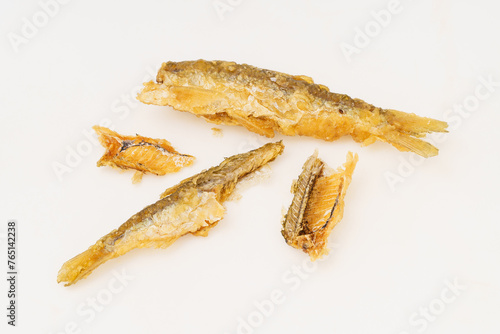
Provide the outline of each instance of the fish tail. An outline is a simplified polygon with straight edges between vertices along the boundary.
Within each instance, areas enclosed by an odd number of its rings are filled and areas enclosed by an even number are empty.
[[[447,122],[436,120],[431,118],[423,117],[416,115],[412,113],[407,113],[396,110],[387,109],[383,111],[384,117],[388,123],[396,127],[399,131],[409,133],[415,136],[423,136],[428,133],[435,132],[449,132],[446,130],[448,126]]]
[[[401,151],[409,151],[417,154],[421,156],[426,158],[438,155],[439,150],[431,144],[421,139],[412,137],[412,136],[404,133],[392,132],[388,132],[380,139],[392,145]]]
[[[104,243],[98,244],[92,246],[85,251],[64,263],[58,273],[57,280],[58,283],[62,282],[66,282],[65,287],[73,284],[89,275],[95,268],[107,261],[118,256],[113,251],[109,251],[105,246]]]
[[[381,114],[390,127],[380,136],[376,135],[380,139],[389,143],[401,151],[411,151],[423,157],[429,157],[437,155],[439,150],[431,144],[419,138],[424,137],[426,134],[434,132],[449,132],[445,129],[449,126],[446,122],[424,117],[421,117],[411,113],[407,113],[391,109],[381,110]]]

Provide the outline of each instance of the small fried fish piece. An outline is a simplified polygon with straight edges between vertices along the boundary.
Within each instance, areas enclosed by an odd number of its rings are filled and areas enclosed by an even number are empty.
[[[85,251],[64,263],[58,274],[57,282],[66,282],[66,286],[73,284],[89,275],[92,271],[105,262],[122,255],[133,249],[151,247],[166,248],[180,237],[190,233],[195,235],[206,236],[209,229],[213,228],[223,217],[225,210],[222,204],[230,196],[239,180],[262,167],[282,153],[284,146],[281,142],[267,144],[252,151],[227,158],[219,165],[202,172],[182,181],[177,185],[166,190],[161,196],[160,200],[135,214],[117,229],[104,236]]]
[[[332,171],[317,157],[317,153],[308,158],[298,179],[292,187],[294,197],[282,224],[282,234],[288,244],[309,254],[312,261],[328,254],[327,243],[328,236],[337,223],[342,219],[344,207],[344,198],[352,177],[358,158],[357,154],[349,152],[344,166],[336,171]]]
[[[99,126],[94,126],[93,128],[99,136],[99,141],[107,150],[97,163],[97,167],[106,166],[122,169],[134,169],[137,171],[133,177],[133,184],[141,181],[143,173],[150,173],[158,175],[164,175],[168,173],[178,172],[181,168],[192,165],[195,159],[193,156],[182,154],[176,151],[167,140],[161,139],[154,139],[138,135],[134,136],[127,136],[121,135],[107,128]]]
[[[198,61],[168,62],[164,63],[159,71],[155,82],[148,82],[137,97],[142,103],[170,106],[177,110],[190,112],[214,124],[241,125],[254,132],[272,138],[275,131],[288,136],[298,135],[309,136],[329,141],[348,135],[363,145],[368,145],[378,140],[389,143],[401,151],[410,151],[425,157],[438,155],[438,149],[420,138],[431,132],[446,132],[448,123],[395,110],[378,108],[359,99],[354,99],[346,95],[330,92],[326,86],[315,84],[311,78],[303,75],[291,75],[233,62],[196,60]]]

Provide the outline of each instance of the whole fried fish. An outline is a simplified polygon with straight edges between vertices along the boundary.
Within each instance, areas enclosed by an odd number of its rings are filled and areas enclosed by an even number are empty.
[[[328,253],[327,244],[327,239],[335,225],[342,219],[344,207],[344,198],[354,170],[359,157],[349,152],[347,156],[347,161],[344,166],[336,171],[332,171],[318,158],[316,153],[305,162],[302,172],[292,188],[294,197],[282,225],[282,234],[288,244],[307,253],[313,261]]]
[[[107,128],[99,126],[92,127],[97,133],[101,145],[105,147],[106,151],[97,163],[97,167],[104,166],[109,166],[120,169],[132,169],[136,170],[132,181],[136,183],[140,181],[144,173],[150,173],[158,175],[162,175],[179,171],[183,167],[191,165],[195,159],[193,156],[182,154],[176,151],[166,139],[156,139],[145,137],[139,135],[133,136],[127,136],[121,135]]]
[[[145,104],[167,105],[181,111],[188,111],[210,122],[218,124],[241,125],[252,131],[272,138],[275,131],[287,135],[302,135],[332,141],[349,134],[355,141],[368,145],[378,140],[389,143],[401,151],[412,151],[424,157],[438,155],[438,149],[419,138],[431,132],[446,132],[447,123],[395,110],[378,108],[359,99],[353,99],[346,95],[333,93],[325,86],[314,83],[310,77],[299,75],[291,75],[232,62],[200,60],[196,61],[168,62],[163,64],[157,75],[156,82],[147,82],[137,98]]]
[[[59,271],[57,278],[58,282],[66,282],[66,286],[73,284],[86,277],[97,267],[107,261],[124,254],[133,249],[151,247],[166,248],[180,237],[188,233],[206,236],[209,229],[215,226],[223,217],[225,210],[222,204],[232,192],[240,179],[262,167],[282,153],[284,146],[281,142],[267,144],[255,150],[227,158],[218,166],[209,169],[191,177],[164,192],[160,200],[135,214],[117,229],[104,236],[87,250],[66,262]]]

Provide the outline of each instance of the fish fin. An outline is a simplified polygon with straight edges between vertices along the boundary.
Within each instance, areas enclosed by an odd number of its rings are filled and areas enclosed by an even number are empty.
[[[382,116],[390,127],[390,128],[381,135],[375,135],[380,139],[389,143],[401,151],[410,151],[427,158],[438,154],[438,149],[431,144],[419,138],[425,137],[426,134],[434,132],[449,132],[445,129],[449,126],[446,122],[416,115],[411,113],[407,113],[391,109],[380,110]]]
[[[179,187],[178,186],[174,186],[174,187],[169,188],[162,193],[160,194],[159,198],[162,199],[170,195],[176,191]]]
[[[274,137],[274,125],[275,124],[264,118],[254,117],[252,115],[244,116],[239,116],[235,115],[231,116],[224,112],[220,112],[216,114],[209,114],[201,115],[202,118],[209,122],[217,124],[237,124],[243,126],[250,131],[270,138]]]
[[[380,139],[389,143],[401,151],[410,151],[419,155],[426,158],[438,155],[439,150],[431,144],[421,139],[412,137],[412,136],[404,133],[388,132]]]
[[[437,120],[431,118],[423,117],[416,115],[412,113],[407,113],[396,110],[390,109],[385,109],[383,112],[384,117],[388,123],[396,127],[400,132],[404,132],[410,134],[414,136],[423,136],[428,133],[435,132],[449,132],[445,129],[447,129],[448,125],[446,122]]]
[[[167,189],[162,193],[160,195],[160,199],[162,199],[172,194],[182,187],[187,183],[192,181],[195,180],[195,179],[197,175],[194,175],[182,181],[178,184]]]
[[[304,75],[296,75],[291,77],[294,79],[300,81],[304,81],[308,83],[309,84],[313,84],[314,82],[312,78],[308,76]]]
[[[324,85],[320,84],[316,84],[319,88],[328,92],[330,91],[328,87]]]

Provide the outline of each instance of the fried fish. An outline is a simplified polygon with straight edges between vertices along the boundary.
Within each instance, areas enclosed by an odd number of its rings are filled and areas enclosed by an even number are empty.
[[[99,126],[92,127],[98,135],[99,141],[107,150],[97,163],[97,167],[104,166],[109,166],[121,169],[132,169],[136,170],[132,181],[135,183],[140,181],[144,173],[150,173],[158,175],[162,175],[179,171],[183,167],[189,166],[196,160],[193,156],[182,154],[176,151],[166,139],[154,139],[138,135],[134,136],[127,136],[121,135],[107,128]]]
[[[349,152],[344,166],[336,171],[331,170],[317,157],[317,153],[308,158],[298,179],[292,187],[294,197],[282,224],[282,234],[287,243],[293,247],[301,249],[308,254],[313,261],[328,253],[327,244],[327,239],[335,225],[342,219],[344,207],[344,198],[354,170],[359,157]]]
[[[401,151],[410,151],[425,157],[438,155],[438,149],[426,141],[419,139],[432,132],[446,132],[448,123],[395,110],[378,108],[359,99],[354,99],[346,95],[330,92],[326,86],[314,83],[310,77],[299,75],[291,75],[232,62],[199,60],[197,61],[169,62],[163,64],[157,75],[156,82],[148,82],[138,96],[139,101],[147,104],[167,105],[181,111],[188,111],[212,123],[244,126],[249,130],[268,137],[273,137],[275,131],[288,136],[298,135],[309,136],[329,141],[333,141],[344,135],[350,135],[356,141],[368,146],[377,140],[389,143]]]
[[[283,151],[284,145],[280,142],[267,144],[252,151],[227,158],[219,165],[186,179],[163,193],[160,200],[134,215],[118,228],[103,237],[85,251],[64,263],[58,274],[57,282],[66,282],[66,286],[73,284],[89,275],[92,271],[105,262],[122,255],[133,249],[151,247],[166,248],[180,237],[189,233],[196,235],[206,236],[209,230],[217,224],[223,217],[225,210],[222,204],[233,191],[239,180],[275,159]]]

